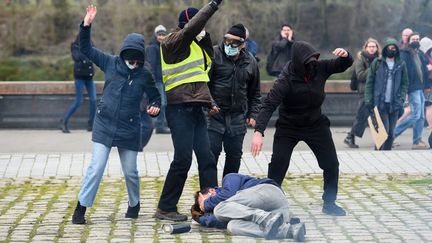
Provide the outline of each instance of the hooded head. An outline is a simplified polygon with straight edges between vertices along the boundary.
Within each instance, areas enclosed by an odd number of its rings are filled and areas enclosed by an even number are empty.
[[[397,44],[398,44],[396,39],[392,38],[389,38],[385,40],[383,44],[382,54],[383,58],[392,57],[398,58],[400,54],[399,49]],[[387,47],[391,45],[395,46],[395,53],[394,51],[390,51]]]
[[[178,27],[182,29],[184,28],[185,24],[186,24],[197,14],[199,10],[195,8],[191,7],[180,12],[179,16],[179,20]]]
[[[425,37],[421,39],[420,44],[420,50],[425,53],[428,53],[428,51],[432,51],[432,40],[430,38],[426,37]]]
[[[123,42],[123,44],[120,50],[120,57],[124,60],[135,60],[141,62],[139,63],[144,63],[145,61],[145,44],[143,35],[136,33],[132,33],[127,35]]]
[[[307,42],[302,41],[298,41],[293,43],[291,56],[292,64],[292,71],[299,77],[303,78],[306,76],[313,77],[315,74],[317,66],[317,62],[320,55],[319,51],[316,51],[314,47]]]

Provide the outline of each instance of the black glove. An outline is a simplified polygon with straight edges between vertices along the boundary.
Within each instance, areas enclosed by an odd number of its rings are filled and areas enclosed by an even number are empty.
[[[368,111],[372,114],[374,113],[374,105],[370,103],[366,103],[365,106]]]

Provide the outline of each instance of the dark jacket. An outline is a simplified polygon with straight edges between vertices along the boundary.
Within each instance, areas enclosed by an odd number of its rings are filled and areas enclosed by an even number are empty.
[[[259,179],[261,178],[256,178],[236,173],[230,173],[225,176],[222,180],[222,186],[215,188],[216,192],[216,195],[210,197],[205,200],[204,203],[205,212],[212,212],[215,207],[221,202],[224,201],[233,196],[239,191],[261,184],[270,184],[277,185],[275,181],[271,179],[267,178]]]
[[[382,57],[375,59],[370,66],[365,87],[365,104],[369,106],[378,106],[379,109],[384,110],[385,108],[385,92],[387,85],[389,70],[385,59],[387,58],[384,50],[390,45],[395,45],[398,49],[396,41],[387,40],[384,44],[382,53]],[[403,104],[408,88],[408,81],[407,70],[405,62],[401,60],[399,53],[394,60],[394,65],[391,73],[392,77],[392,86],[390,108],[390,112],[397,112],[403,109]]]
[[[418,53],[420,60],[422,64],[421,65],[422,75],[423,81],[421,81],[421,79],[418,74],[413,57],[411,53],[411,48],[408,47],[403,49],[400,52],[400,57],[406,64],[408,75],[409,85],[408,92],[412,92],[418,90],[422,90],[426,88],[432,87],[431,81],[429,80],[428,73],[426,65],[428,64],[428,62],[423,52],[419,50]]]
[[[242,49],[239,58],[235,61],[231,58],[227,57],[223,49],[223,43],[219,46],[214,46],[215,57],[212,63],[212,67],[209,75],[210,79],[209,86],[212,97],[221,110],[221,112],[210,117],[209,129],[224,134],[226,127],[233,130],[230,131],[231,135],[246,134],[246,129],[245,118],[252,118],[256,119],[261,105],[260,84],[260,78],[258,66],[256,60],[249,52]],[[227,121],[231,124],[226,124],[225,116],[229,114],[232,117]]]
[[[358,82],[358,93],[363,95],[364,91],[367,78],[368,70],[368,69],[373,60],[377,57],[369,57],[369,56],[366,51],[362,51],[357,54],[357,57],[354,63],[354,68]]]
[[[205,37],[199,42],[194,38],[202,31],[210,17],[215,13],[218,8],[213,5],[207,4],[197,13],[183,29],[178,28],[167,36],[161,46],[164,61],[169,64],[177,63],[186,59],[190,53],[190,46],[193,40],[204,50],[205,50],[210,57],[213,57],[213,48],[211,39],[209,34],[207,33]],[[187,83],[176,87],[167,92],[167,103],[170,104],[193,103],[201,103],[206,106],[210,107],[212,104],[212,99],[206,82],[195,82],[193,83]],[[210,65],[210,63],[206,63],[206,65]]]
[[[147,68],[142,65],[138,68],[131,70],[127,67],[121,56],[122,51],[129,49],[133,49],[138,50],[145,54],[144,40],[142,35],[134,33],[130,34],[125,38],[120,52],[120,56],[116,56],[105,53],[91,46],[90,41],[91,37],[91,28],[81,25],[80,32],[80,50],[105,73],[105,83],[102,97],[98,105],[97,112],[93,127],[92,139],[94,142],[101,143],[109,147],[114,146],[130,150],[137,151],[142,151],[140,131],[140,103],[145,92],[150,100],[149,102],[152,106],[159,107],[161,102],[160,95],[156,87],[151,73]]]
[[[282,38],[282,36],[278,35],[272,43],[271,51],[267,59],[266,69],[269,75],[274,76],[278,76],[282,71],[287,62],[291,60],[291,56],[292,46],[294,42],[290,41],[286,38]]]
[[[161,59],[160,48],[160,44],[155,36],[154,35],[151,39],[149,44],[146,49],[146,61],[149,63],[156,83],[163,83],[162,78]]]
[[[306,73],[304,62],[311,57],[319,54],[309,43],[300,41],[294,43],[293,48],[292,59],[285,67],[283,71],[276,81],[270,92],[264,100],[262,108],[258,116],[257,123],[255,130],[259,131],[263,133],[272,114],[279,105],[279,117],[276,124],[276,128],[310,127],[315,126],[323,118],[321,112],[321,106],[325,97],[324,87],[326,81],[329,76],[335,73],[343,72],[352,65],[353,59],[351,54],[344,58],[340,57],[334,59],[324,60],[319,60],[317,66],[316,74],[308,81],[305,79]]]
[[[71,45],[71,50],[72,58],[74,62],[74,77],[75,79],[86,80],[92,80],[94,75],[94,67],[92,62],[80,51],[79,44],[79,36]]]

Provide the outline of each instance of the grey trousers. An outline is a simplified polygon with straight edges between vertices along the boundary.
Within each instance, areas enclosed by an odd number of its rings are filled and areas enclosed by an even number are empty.
[[[286,238],[289,226],[290,217],[288,201],[280,188],[271,184],[260,184],[240,191],[235,195],[217,205],[214,210],[214,214],[216,218],[222,221],[228,222],[227,231],[233,235],[238,235],[256,237],[265,237],[263,231],[259,228],[259,224],[272,212],[281,212],[286,223],[281,226],[278,233],[277,238]]]

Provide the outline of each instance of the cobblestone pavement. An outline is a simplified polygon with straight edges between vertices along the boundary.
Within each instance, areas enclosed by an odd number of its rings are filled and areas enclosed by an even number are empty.
[[[171,235],[163,232],[160,227],[164,222],[152,218],[163,183],[164,177],[141,177],[141,208],[140,217],[135,220],[125,219],[124,214],[127,207],[127,197],[125,185],[121,178],[105,177],[102,183],[94,207],[88,210],[87,217],[89,223],[85,225],[73,225],[70,220],[76,203],[76,197],[82,177],[58,177],[48,178],[4,178],[0,180],[0,242],[130,242],[264,242],[264,240],[243,237],[231,236],[220,230],[206,230],[194,224],[190,233]],[[321,214],[321,176],[314,174],[308,175],[290,174],[283,184],[293,213],[301,218],[307,225],[306,242],[429,242],[432,237],[432,175],[419,175],[395,174],[389,175],[363,175],[343,174],[340,179],[339,203],[347,209],[348,215],[344,217],[334,217]],[[179,204],[179,212],[189,213],[193,192],[198,189],[197,175],[188,180]]]

